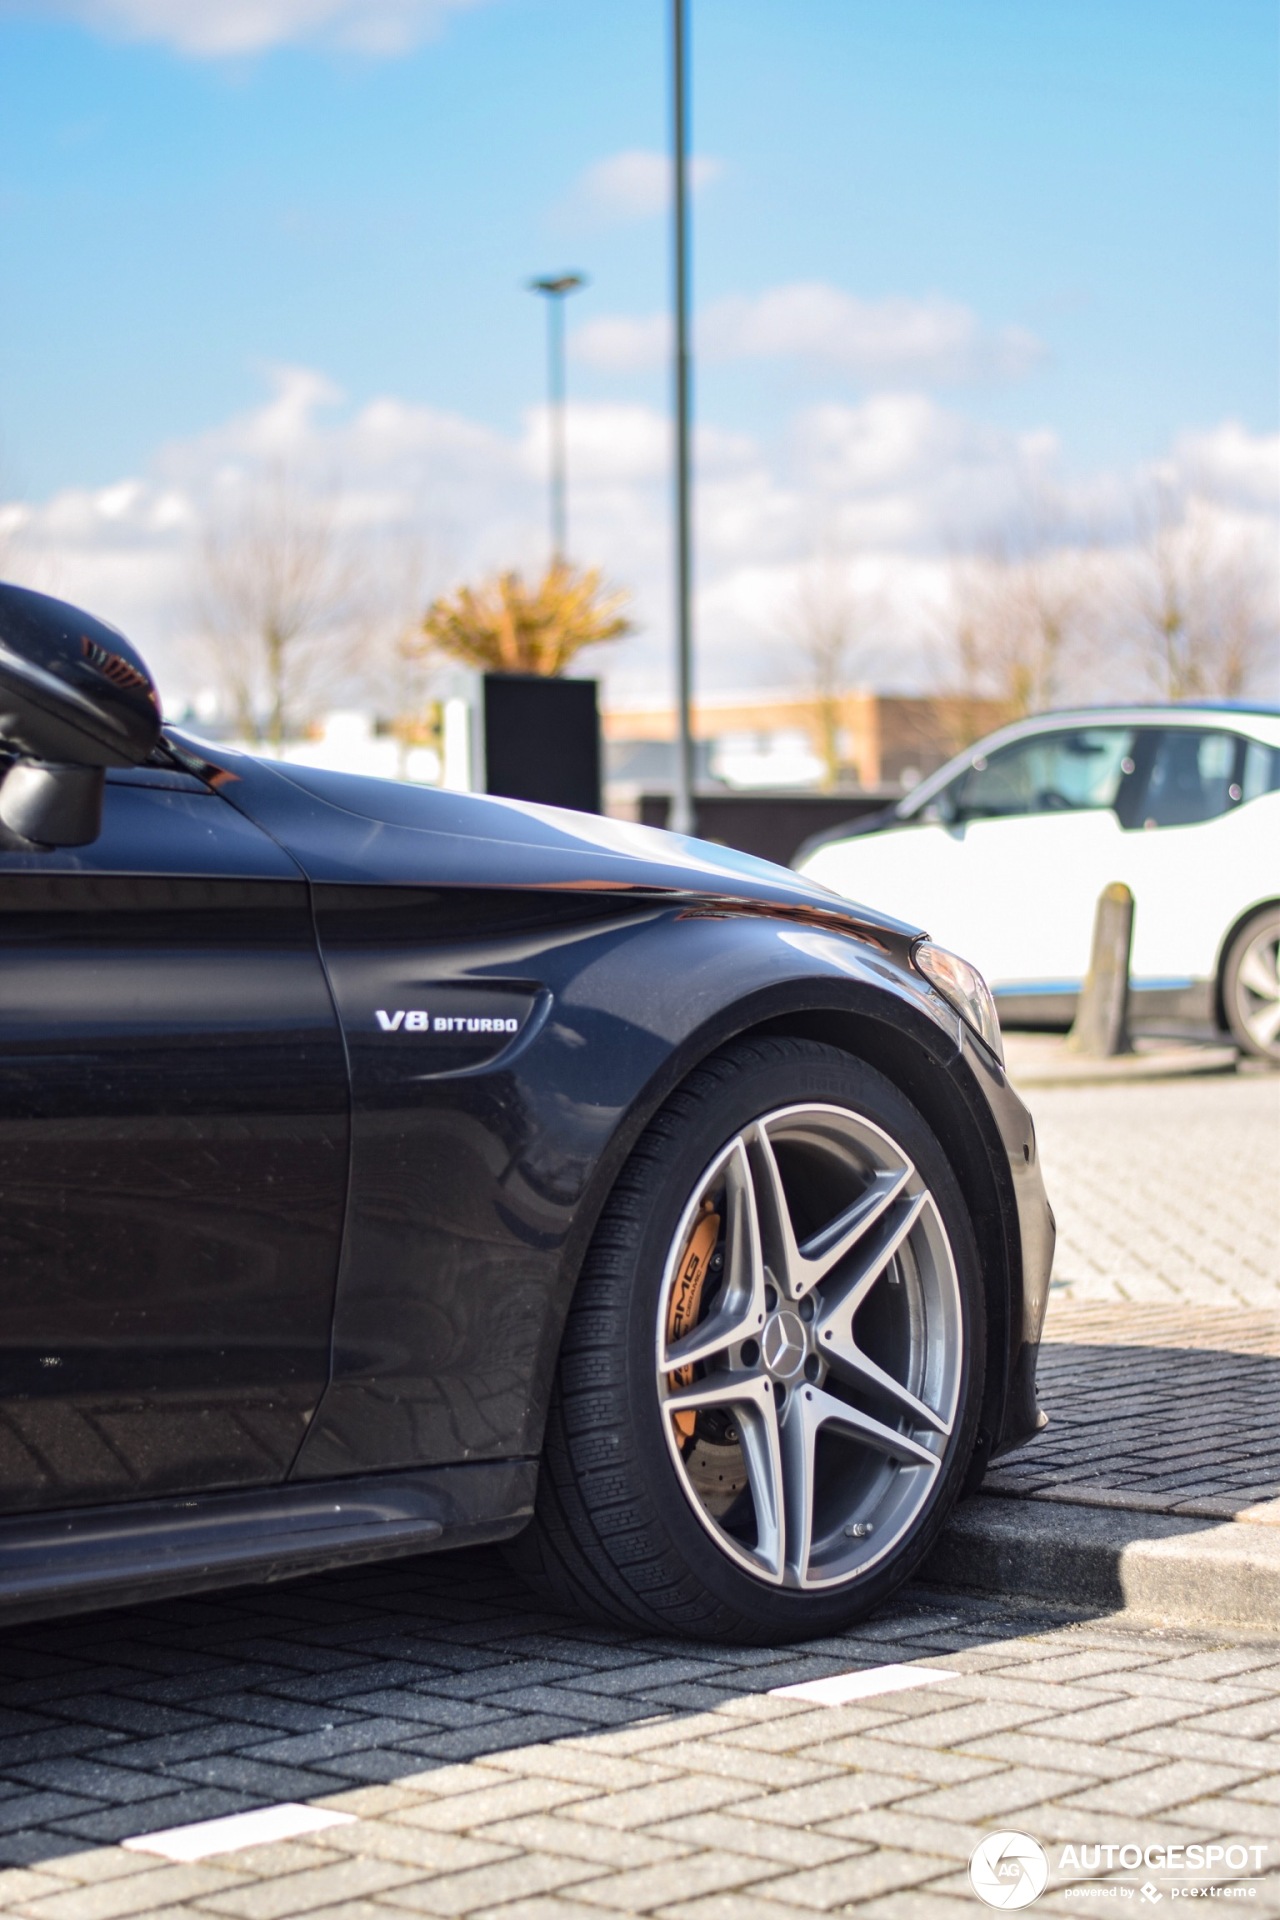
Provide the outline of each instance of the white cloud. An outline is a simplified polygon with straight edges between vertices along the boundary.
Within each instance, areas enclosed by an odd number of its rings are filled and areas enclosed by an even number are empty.
[[[668,472],[671,458],[671,435],[668,423],[649,407],[605,403],[586,406],[574,403],[567,410],[566,427],[572,471],[580,485],[592,488],[601,485],[656,483]],[[521,443],[522,461],[531,479],[540,480],[547,474],[549,455],[548,412],[541,406],[526,415],[525,433]]]
[[[642,371],[662,364],[670,357],[672,332],[670,320],[664,313],[645,316],[603,316],[586,322],[571,332],[569,349],[577,360],[604,371],[615,372]]]
[[[289,43],[316,43],[353,49],[371,56],[394,55],[438,34],[452,14],[483,4],[486,0],[42,0],[41,13],[60,13],[107,37],[161,43],[184,55],[202,58],[223,58],[257,54]],[[7,0],[4,11],[32,10],[27,0]]]
[[[961,546],[1007,520],[1030,485],[1043,484],[1055,474],[1058,455],[1056,437],[1043,431],[1018,435],[941,406],[923,393],[875,394],[856,407],[829,402],[804,411],[793,424],[793,456],[805,490],[829,501],[854,544],[898,547]]]
[[[566,209],[601,224],[646,219],[667,210],[671,199],[672,163],[670,155],[654,150],[630,148],[592,163],[576,180],[566,201]],[[722,161],[708,156],[691,156],[688,171],[689,185],[695,193],[721,176],[724,170]]]
[[[1209,432],[1181,435],[1175,443],[1170,464],[1174,471],[1197,482],[1219,500],[1244,509],[1275,510],[1280,504],[1280,434],[1265,437],[1252,435],[1237,421],[1227,421]]]
[[[696,434],[697,684],[706,692],[785,684],[794,663],[780,637],[779,612],[816,551],[848,555],[858,579],[885,609],[882,678],[901,688],[926,679],[951,553],[1011,524],[1031,486],[1052,495],[1075,525],[1103,528],[1115,565],[1123,564],[1135,490],[1151,479],[1152,467],[1092,474],[1066,485],[1053,433],[1009,433],[918,392],[875,393],[856,406],[827,403],[802,410],[777,446],[706,424]],[[353,535],[386,556],[421,538],[448,566],[436,586],[503,564],[536,567],[546,558],[546,409],[532,409],[513,433],[384,394],[356,407],[312,369],[276,368],[262,404],[157,452],[145,470],[97,490],[68,488],[42,503],[0,503],[0,548],[8,544],[7,569],[117,621],[153,663],[172,707],[205,683],[191,634],[191,555],[208,502],[265,463],[280,462],[321,489],[340,484],[341,513]],[[613,698],[664,699],[670,688],[670,421],[645,405],[578,403],[568,409],[571,549],[634,590],[640,632],[597,660]],[[1177,440],[1158,470],[1189,510],[1206,500],[1242,538],[1275,540],[1280,511],[1274,489],[1277,443],[1229,423]]]
[[[1043,353],[1039,343],[1022,328],[1008,327],[989,333],[968,307],[933,296],[918,301],[900,297],[868,302],[818,281],[773,288],[754,298],[734,297],[709,309],[702,327],[708,352],[720,358],[802,357],[842,367],[874,380],[923,379],[935,384],[1018,376],[1026,372]]]
[[[799,282],[770,289],[757,296],[731,296],[711,304],[699,315],[696,328],[699,353],[713,361],[795,358],[846,371],[876,386],[911,381],[935,386],[1022,378],[1045,356],[1041,343],[1025,329],[1013,326],[989,331],[965,305],[933,296],[918,300],[899,296],[869,302],[822,282]],[[606,316],[585,323],[573,335],[574,352],[587,363],[614,370],[638,369],[659,363],[669,350],[670,328],[666,315]]]
[[[285,365],[267,365],[263,370],[272,392],[267,402],[187,441],[162,447],[156,457],[160,468],[177,479],[188,479],[219,463],[255,463],[304,459],[316,453],[325,437],[324,423],[318,416],[341,406],[345,397],[340,389],[324,376],[309,369]]]

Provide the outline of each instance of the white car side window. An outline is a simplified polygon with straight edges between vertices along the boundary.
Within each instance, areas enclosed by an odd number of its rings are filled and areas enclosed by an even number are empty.
[[[1280,789],[1280,749],[1268,746],[1258,741],[1247,741],[1241,786],[1243,802],[1249,802],[1264,793]]]
[[[1241,788],[1236,779],[1236,764],[1240,742],[1236,736],[1220,731],[1200,732],[1187,728],[1165,730],[1157,746],[1143,804],[1143,826],[1148,829],[1196,824],[1219,817],[1241,799]]]
[[[1123,778],[1133,773],[1134,729],[1116,727],[1091,727],[1051,733],[1015,743],[974,760],[968,772],[949,789],[955,794],[955,819],[964,820],[1113,807]]]

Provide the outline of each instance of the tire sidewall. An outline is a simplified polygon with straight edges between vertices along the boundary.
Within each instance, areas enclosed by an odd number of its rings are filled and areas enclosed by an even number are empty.
[[[805,1055],[749,1067],[699,1101],[686,1125],[669,1133],[652,1165],[653,1189],[635,1248],[628,1314],[627,1409],[647,1496],[675,1552],[703,1586],[725,1606],[785,1635],[808,1628],[817,1634],[871,1608],[916,1569],[935,1538],[965,1477],[976,1433],[985,1362],[985,1312],[978,1260],[967,1210],[949,1162],[927,1124],[908,1100],[879,1073],[825,1045],[805,1042]],[[954,1441],[925,1505],[907,1534],[875,1568],[836,1587],[800,1592],[758,1581],[720,1551],[691,1506],[668,1446],[656,1380],[655,1336],[662,1285],[670,1249],[686,1206],[716,1155],[750,1121],[777,1108],[818,1101],[845,1108],[881,1127],[910,1155],[937,1203],[956,1263],[965,1341]]]

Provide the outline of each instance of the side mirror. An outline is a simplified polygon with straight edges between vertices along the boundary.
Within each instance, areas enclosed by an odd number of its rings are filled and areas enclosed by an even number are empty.
[[[143,763],[159,740],[161,720],[158,692],[144,662],[115,628],[63,602],[22,587],[0,583],[0,740],[17,758],[0,785],[0,823],[25,839],[48,847],[90,844],[100,832],[105,769]]]

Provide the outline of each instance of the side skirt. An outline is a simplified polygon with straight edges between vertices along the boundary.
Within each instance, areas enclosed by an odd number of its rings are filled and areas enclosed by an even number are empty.
[[[538,1462],[520,1460],[478,1463],[255,1490],[0,1518],[0,1625],[226,1586],[272,1582],[359,1563],[504,1539],[517,1533],[532,1515]]]

